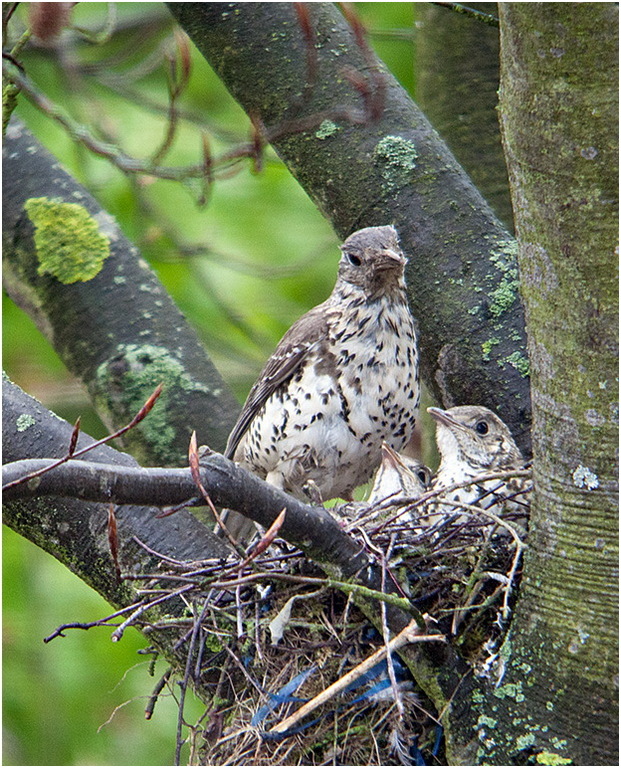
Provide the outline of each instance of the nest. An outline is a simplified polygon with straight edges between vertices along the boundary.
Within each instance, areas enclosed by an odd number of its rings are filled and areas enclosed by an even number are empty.
[[[142,591],[147,602],[182,598],[187,614],[171,621],[188,630],[177,645],[187,654],[186,675],[181,685],[196,684],[211,702],[199,724],[191,729],[192,761],[213,765],[355,765],[443,764],[441,733],[432,704],[425,698],[396,654],[385,654],[377,663],[364,663],[386,646],[387,638],[371,627],[350,596],[333,587],[302,553],[278,538],[255,557],[183,563],[161,558],[151,574],[142,574],[146,582]],[[501,517],[463,506],[425,526],[418,501],[403,501],[397,506],[345,505],[335,512],[341,522],[404,589],[412,604],[424,614],[430,625],[456,645],[477,674],[489,675],[509,616],[519,578],[525,516],[520,511]],[[354,669],[355,680],[336,694],[330,687]],[[322,702],[306,717],[297,717],[303,702],[317,698]],[[292,721],[283,734],[280,725],[287,717]]]

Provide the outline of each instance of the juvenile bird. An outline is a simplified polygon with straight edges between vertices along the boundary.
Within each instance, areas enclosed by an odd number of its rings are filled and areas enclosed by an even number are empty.
[[[524,460],[507,427],[502,420],[489,409],[481,406],[459,406],[444,410],[433,407],[426,409],[436,422],[436,439],[442,462],[431,484],[431,490],[446,488],[455,484],[472,481],[483,474],[524,469]],[[529,484],[527,477],[480,481],[448,493],[447,500],[476,505],[498,515],[504,511],[518,511],[526,515],[528,502],[523,495]],[[459,515],[459,507],[446,503],[430,502],[427,510],[445,515]]]
[[[228,442],[225,455],[283,490],[303,499],[309,486],[324,500],[335,497],[350,498],[354,488],[367,481],[381,460],[382,440],[398,451],[406,445],[413,431],[419,399],[417,335],[405,294],[404,268],[407,261],[400,248],[396,230],[391,226],[365,228],[352,234],[343,245],[336,284],[329,298],[299,319],[284,336],[252,388]]]
[[[423,464],[417,460],[396,452],[385,442],[382,446],[382,460],[375,477],[373,486],[367,500],[367,504],[374,505],[381,504],[392,498],[418,499],[428,489],[431,478],[431,471]]]

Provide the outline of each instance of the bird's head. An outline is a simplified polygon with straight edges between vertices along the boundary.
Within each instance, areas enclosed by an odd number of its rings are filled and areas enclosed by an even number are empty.
[[[401,250],[396,229],[392,226],[364,228],[350,235],[341,246],[342,256],[339,266],[339,280],[363,289],[369,297],[381,296],[404,288],[404,270],[407,260]]]
[[[382,459],[375,478],[368,500],[370,504],[380,503],[392,496],[396,496],[417,499],[428,489],[431,478],[431,472],[425,465],[413,458],[402,455],[393,450],[385,441],[382,445]]]
[[[457,406],[447,410],[431,407],[427,409],[436,422],[436,439],[443,465],[460,462],[468,464],[473,470],[482,472],[517,468],[523,466],[523,458],[508,428],[500,418],[485,406]]]

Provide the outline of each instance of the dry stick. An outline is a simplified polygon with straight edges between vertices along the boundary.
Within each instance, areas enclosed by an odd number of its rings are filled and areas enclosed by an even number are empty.
[[[206,601],[198,618],[195,613],[190,642],[188,649],[183,679],[179,682],[180,692],[178,708],[175,758],[174,765],[180,765],[181,754],[181,750],[186,740],[182,738],[184,718],[183,717],[186,693],[191,674],[192,659],[197,639],[200,633],[201,627],[201,623],[208,608]]]
[[[390,570],[388,564],[394,544],[394,537],[392,537],[389,545],[385,552],[371,542],[365,532],[362,532],[368,548],[377,557],[381,564],[381,592],[385,594],[386,584],[386,576],[389,575],[391,579],[398,589],[402,589],[396,581]],[[400,717],[402,717],[404,712],[403,704],[396,678],[394,668],[392,661],[391,654],[387,652],[387,663],[388,673],[395,701]],[[380,611],[382,630],[382,636],[387,648],[390,641],[390,633],[387,618],[386,602],[381,601],[380,606]]]
[[[387,650],[387,663],[388,673],[394,698],[400,719],[403,719],[405,709],[397,681],[391,655]],[[388,564],[394,543],[394,535],[386,552],[382,557],[382,570],[381,591],[384,592],[386,585],[386,575],[391,573]],[[388,649],[390,633],[388,627],[387,612],[387,606],[385,602],[381,602],[380,608],[381,610],[382,632],[386,646]]]
[[[159,598],[141,605],[130,615],[128,619],[118,626],[116,630],[112,634],[110,639],[114,642],[118,642],[122,637],[126,628],[130,625],[142,614],[153,607],[174,597],[179,596],[193,588],[191,583],[171,592],[167,592],[166,594]]]
[[[137,536],[132,536],[132,540],[150,554],[157,557],[162,560],[172,564],[176,566],[183,566],[187,565],[187,561],[182,561],[175,559],[163,554],[156,551],[151,548],[146,544],[140,540]],[[128,578],[127,576],[124,578]]]
[[[386,645],[380,648],[357,666],[304,705],[294,713],[266,732],[272,735],[283,734],[314,710],[341,692],[380,661],[389,653],[397,650],[409,642],[424,642],[445,641],[445,635],[419,635],[420,629],[416,621],[412,621],[394,638]]]
[[[87,630],[97,626],[117,626],[109,623],[112,619],[124,614],[143,604],[141,600],[119,610],[102,619],[87,623],[75,622],[63,624],[56,628],[52,634],[43,639],[44,644],[49,642],[57,637],[66,637],[63,633],[65,630],[74,628]]]
[[[444,503],[460,508],[468,514],[476,516],[482,514],[490,518],[499,526],[506,529],[512,537],[516,546],[516,551],[512,561],[511,567],[506,577],[508,582],[504,595],[502,612],[504,620],[508,617],[510,610],[508,602],[512,584],[515,576],[520,558],[525,545],[519,536],[514,527],[498,516],[486,509],[483,509],[463,502],[453,501],[448,501]]]

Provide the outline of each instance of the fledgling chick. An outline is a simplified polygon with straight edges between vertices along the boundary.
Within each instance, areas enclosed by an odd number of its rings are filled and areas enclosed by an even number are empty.
[[[431,490],[447,488],[455,484],[473,481],[471,485],[449,492],[446,502],[452,501],[466,503],[487,509],[497,515],[509,511],[527,514],[528,506],[524,493],[530,484],[529,478],[520,477],[474,482],[479,476],[491,473],[524,469],[524,460],[507,427],[499,417],[484,406],[457,406],[447,410],[431,407],[427,409],[436,422],[436,439],[441,458],[440,466],[431,484]],[[440,501],[430,501],[426,511],[452,516],[461,514],[458,506]],[[430,524],[436,521],[435,517],[429,520]]]
[[[428,489],[431,478],[431,471],[423,464],[417,460],[397,453],[385,441],[382,445],[382,457],[380,466],[377,471],[371,491],[367,500],[367,504],[374,505],[385,502],[392,497],[397,498],[418,499]]]
[[[432,472],[423,464],[415,459],[399,454],[384,442],[381,447],[381,462],[374,479],[374,483],[366,501],[350,502],[336,506],[332,510],[344,524],[365,525],[394,516],[402,522],[416,522],[418,515],[417,508],[411,508],[409,503],[419,499],[428,488]]]

